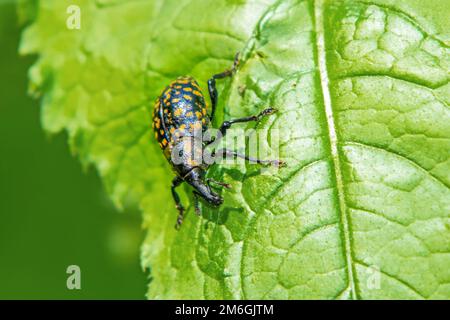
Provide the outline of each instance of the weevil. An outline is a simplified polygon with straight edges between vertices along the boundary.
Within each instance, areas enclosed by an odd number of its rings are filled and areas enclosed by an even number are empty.
[[[211,185],[222,186],[229,189],[229,184],[206,178],[206,174],[209,164],[202,162],[204,149],[215,141],[215,137],[204,139],[203,135],[211,126],[215,114],[218,98],[218,92],[216,88],[216,80],[230,77],[236,72],[239,62],[239,52],[235,57],[233,67],[213,76],[207,81],[209,95],[211,103],[211,111],[208,115],[205,99],[201,89],[196,80],[189,76],[179,77],[167,86],[156,100],[153,115],[153,126],[155,138],[176,175],[172,182],[171,191],[178,213],[176,228],[178,229],[182,224],[185,210],[176,189],[184,182],[188,183],[193,190],[195,212],[200,216],[199,198],[203,199],[212,206],[220,206],[223,202],[223,198],[211,189]],[[275,108],[268,108],[253,116],[224,121],[218,129],[222,138],[233,124],[254,121],[258,121],[262,118],[277,112]],[[283,166],[284,162],[277,160],[263,160],[247,156],[238,152],[222,148],[219,152],[214,152],[214,156],[221,155],[242,158],[248,161],[265,165]],[[174,161],[175,154],[178,161]],[[198,135],[199,131],[202,135]]]

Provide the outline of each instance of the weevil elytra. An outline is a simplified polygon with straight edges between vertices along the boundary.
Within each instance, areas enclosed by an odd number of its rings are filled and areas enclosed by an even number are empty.
[[[213,142],[215,138],[204,139],[203,133],[211,127],[217,105],[218,93],[216,87],[216,80],[230,77],[235,73],[239,63],[239,54],[236,55],[232,68],[212,76],[208,81],[208,89],[211,102],[211,112],[208,116],[206,104],[202,91],[195,79],[189,76],[179,77],[166,87],[156,101],[153,116],[153,126],[156,138],[166,158],[171,165],[176,175],[172,182],[171,191],[179,214],[177,220],[176,228],[179,228],[183,220],[185,210],[175,189],[184,182],[188,183],[193,189],[196,213],[200,215],[199,202],[200,197],[213,206],[220,206],[223,202],[223,198],[211,189],[211,184],[217,185],[229,188],[227,184],[206,178],[206,172],[209,166],[202,161],[204,149]],[[233,124],[259,120],[263,117],[273,114],[276,110],[268,107],[257,115],[225,121],[221,125],[218,129],[222,138]],[[214,156],[218,155],[242,158],[248,161],[266,165],[283,166],[284,162],[277,160],[263,160],[250,157],[228,149],[221,149],[219,153],[215,151]],[[178,161],[174,162],[174,152],[178,157]]]

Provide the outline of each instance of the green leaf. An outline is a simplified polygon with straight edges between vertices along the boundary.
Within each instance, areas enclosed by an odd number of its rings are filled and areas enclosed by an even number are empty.
[[[369,1],[227,0],[132,1],[118,0],[76,1],[39,1],[22,11],[31,21],[24,32],[20,51],[25,54],[36,53],[39,59],[30,71],[32,92],[42,93],[42,124],[47,132],[68,131],[71,148],[84,165],[95,165],[117,206],[135,203],[141,207],[148,234],[142,247],[142,266],[151,270],[148,298],[289,299],[450,298],[450,102],[449,73],[450,67],[448,1]],[[280,140],[280,156],[289,163],[287,168],[260,172],[257,166],[243,163],[216,167],[209,174],[231,184],[234,189],[222,193],[226,201],[220,209],[204,208],[201,219],[190,210],[180,232],[174,229],[176,214],[169,188],[173,174],[152,137],[149,111],[155,98],[171,79],[184,74],[195,75],[204,89],[208,76],[229,67],[236,51],[241,51],[242,63],[233,80],[224,80],[220,87],[219,118],[232,118],[254,114],[266,106],[275,106],[280,112],[260,123],[257,130],[270,131],[264,147],[269,154],[273,152],[275,137]],[[81,30],[66,29],[67,6],[74,3],[81,7]]]

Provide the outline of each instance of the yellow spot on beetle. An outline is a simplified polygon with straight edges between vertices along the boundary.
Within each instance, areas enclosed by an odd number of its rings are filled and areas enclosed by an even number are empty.
[[[188,126],[190,126],[189,131],[192,132],[197,129],[200,129],[202,127],[201,122],[194,122],[196,123],[192,123]]]
[[[187,87],[183,89],[184,91],[188,92],[192,92],[193,91],[192,88],[188,87]]]
[[[174,116],[178,117],[179,116],[183,113],[183,109],[181,108],[177,108],[176,110],[175,108],[174,115]]]
[[[198,111],[196,111],[195,114],[197,118],[197,119],[201,119],[202,117],[202,113]]]
[[[187,100],[192,100],[192,97],[188,95],[183,95],[183,97]]]
[[[192,117],[193,116],[193,112],[192,111],[188,111],[190,112],[187,112],[185,116],[188,117]]]
[[[194,129],[200,129],[202,126],[201,122],[198,121],[194,123]]]

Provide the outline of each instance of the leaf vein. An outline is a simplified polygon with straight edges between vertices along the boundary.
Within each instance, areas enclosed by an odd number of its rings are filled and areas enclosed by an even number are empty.
[[[343,239],[344,246],[343,250],[347,266],[347,273],[349,284],[351,288],[351,295],[353,299],[358,298],[356,279],[356,273],[354,269],[350,221],[347,210],[344,192],[343,179],[338,148],[338,143],[335,122],[331,102],[328,73],[326,63],[326,55],[323,14],[323,0],[317,0],[314,4],[314,11],[316,35],[316,41],[317,59],[319,67],[320,79],[322,90],[329,136],[331,152],[333,163],[334,173],[336,180],[337,193],[339,201],[340,222],[341,232]]]

